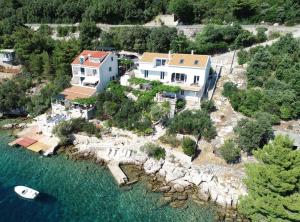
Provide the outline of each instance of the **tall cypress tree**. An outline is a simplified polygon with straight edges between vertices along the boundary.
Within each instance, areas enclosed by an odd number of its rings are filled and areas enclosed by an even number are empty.
[[[253,164],[249,164],[246,169],[247,177],[245,180],[248,190],[248,195],[242,198],[240,202],[239,210],[249,218],[254,221],[300,221],[300,151],[293,149],[293,145],[291,140],[287,137],[279,136],[275,138],[276,139],[259,150],[253,152],[259,163]]]

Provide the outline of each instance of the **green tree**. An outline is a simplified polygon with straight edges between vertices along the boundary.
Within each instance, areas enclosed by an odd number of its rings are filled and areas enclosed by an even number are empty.
[[[190,50],[190,44],[191,44],[187,38],[183,33],[181,33],[171,41],[170,45],[170,49],[175,53],[188,53]]]
[[[163,52],[165,53],[169,51],[171,42],[177,37],[177,32],[176,28],[171,28],[166,26],[162,26],[162,27],[152,29],[150,34],[147,40],[147,49],[152,52]]]
[[[273,138],[273,131],[271,125],[269,121],[265,119],[261,119],[253,120],[241,119],[238,123],[234,130],[237,136],[237,142],[239,147],[249,154],[252,154],[252,151],[258,148],[262,148],[265,144],[267,144],[269,140]]]
[[[189,0],[171,0],[169,4],[169,10],[173,13],[174,13],[177,18],[182,22],[186,24],[188,24],[192,23],[194,18],[193,13],[193,1]]]
[[[239,211],[245,215],[253,221],[300,221],[300,180],[299,176],[300,168],[300,153],[298,150],[294,150],[292,142],[288,137],[277,136],[274,141],[263,147],[263,149],[255,151],[254,155],[259,162],[247,165],[246,171],[247,176],[245,180],[248,192],[248,195],[242,198],[239,205]]]
[[[232,9],[233,15],[239,19],[244,19],[252,16],[255,14],[255,10],[256,6],[254,1],[242,0],[234,0],[232,3]]]
[[[101,31],[98,27],[97,29],[96,23],[92,21],[84,20],[81,24],[80,22],[79,30],[80,32],[79,39],[81,47],[81,49],[86,49],[90,48],[92,41],[100,36]]]
[[[210,117],[206,111],[200,110],[194,111],[186,110],[182,112],[181,112],[174,117],[168,124],[168,132],[172,134],[178,133],[185,134],[191,134],[197,136],[202,136],[208,140],[212,139],[216,136],[216,132],[215,128],[212,123]]]

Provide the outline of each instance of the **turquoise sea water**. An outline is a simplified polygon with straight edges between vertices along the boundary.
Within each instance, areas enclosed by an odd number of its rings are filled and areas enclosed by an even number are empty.
[[[40,157],[40,155],[33,153],[22,148],[12,148],[7,145],[10,139],[6,134],[0,132],[0,221],[8,222],[13,221],[19,222],[26,221],[34,222],[59,221],[78,221],[82,222],[91,221],[107,222],[105,221],[122,222],[149,221],[153,222],[158,221],[186,222],[193,221],[213,221],[214,217],[212,211],[207,208],[202,208],[195,204],[189,203],[188,209],[174,209],[168,206],[161,206],[159,199],[161,195],[156,193],[147,192],[144,185],[140,182],[134,185],[133,189],[126,191],[118,187],[111,176],[109,171],[103,167],[89,162],[75,162],[68,160],[63,156],[56,156],[49,158]],[[42,193],[35,201],[23,199],[15,194],[13,188],[17,185],[25,185],[38,190]]]

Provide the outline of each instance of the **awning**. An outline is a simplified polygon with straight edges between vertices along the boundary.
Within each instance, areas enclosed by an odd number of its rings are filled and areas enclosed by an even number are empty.
[[[37,142],[38,141],[27,137],[22,137],[21,140],[20,140],[15,143],[19,145],[27,148],[29,146]]]
[[[49,149],[50,148],[52,147],[50,146],[40,142],[37,142],[27,147],[27,149],[31,150],[35,152],[45,151]]]
[[[90,84],[95,84],[100,81],[96,78],[92,78],[86,77],[84,81],[83,82],[83,83]]]

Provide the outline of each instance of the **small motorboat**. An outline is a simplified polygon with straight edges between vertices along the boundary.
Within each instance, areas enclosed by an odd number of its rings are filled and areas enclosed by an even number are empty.
[[[30,199],[34,199],[38,196],[39,192],[31,188],[24,186],[15,186],[14,191],[19,195],[24,198]]]

